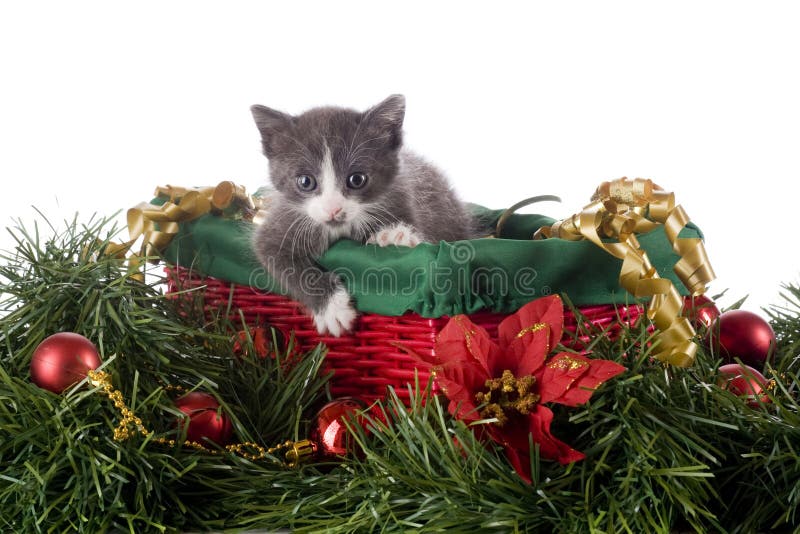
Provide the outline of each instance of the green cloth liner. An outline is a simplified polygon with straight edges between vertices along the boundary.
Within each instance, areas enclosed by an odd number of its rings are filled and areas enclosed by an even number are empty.
[[[509,314],[533,299],[553,293],[565,294],[577,306],[633,303],[635,299],[620,287],[618,279],[622,262],[588,241],[570,241],[551,239],[533,241],[529,238],[541,226],[553,224],[554,219],[541,215],[513,214],[505,225],[502,239],[479,239],[455,242],[423,243],[413,248],[389,246],[365,245],[349,240],[341,240],[333,245],[319,261],[322,268],[340,273],[359,311],[397,317],[410,310],[428,318],[487,310]],[[208,214],[191,221],[180,223],[180,230],[162,254],[167,262],[191,268],[199,273],[242,285],[250,285],[266,291],[285,294],[265,272],[251,251],[252,223]],[[661,277],[671,279],[682,295],[689,294],[671,269],[679,258],[673,251],[663,231],[660,227],[637,238]],[[487,227],[492,227],[503,212],[472,205],[473,210]],[[680,237],[702,237],[702,232],[690,223],[682,230]]]

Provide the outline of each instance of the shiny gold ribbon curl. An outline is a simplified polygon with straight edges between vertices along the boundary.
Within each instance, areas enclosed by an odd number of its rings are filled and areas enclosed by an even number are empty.
[[[681,257],[673,268],[681,281],[694,296],[705,292],[706,286],[715,276],[700,238],[678,238],[679,233],[689,221],[689,217],[680,205],[675,205],[674,193],[665,191],[648,179],[637,178],[632,181],[624,178],[600,184],[592,198],[592,202],[578,213],[551,226],[540,228],[534,235],[534,239],[555,237],[572,241],[586,239],[623,261],[619,279],[621,286],[636,298],[650,298],[647,314],[659,331],[655,338],[656,358],[677,366],[686,367],[693,363],[698,347],[695,341],[696,333],[688,319],[682,316],[683,299],[671,281],[661,278],[634,235],[647,232],[663,225],[674,252]],[[613,238],[616,242],[603,242],[604,238]]]

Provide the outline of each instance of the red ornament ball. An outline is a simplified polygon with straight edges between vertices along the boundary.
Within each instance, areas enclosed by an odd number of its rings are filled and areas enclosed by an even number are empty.
[[[232,434],[232,425],[227,415],[219,409],[220,405],[212,395],[201,392],[191,392],[175,400],[176,407],[188,417],[177,420],[178,427],[187,424],[186,440],[202,443],[207,439],[220,445],[228,444]]]
[[[719,369],[719,376],[718,385],[741,397],[745,397],[748,405],[755,407],[762,403],[768,403],[771,399],[765,394],[770,385],[770,381],[765,378],[759,371],[747,365],[741,365],[737,363],[722,365]]]
[[[351,418],[359,411],[366,409],[368,403],[356,397],[343,397],[332,401],[320,409],[315,418],[311,433],[311,439],[316,443],[319,454],[326,457],[343,456],[349,453],[357,452],[355,443],[350,434],[344,421]]]
[[[704,295],[685,298],[684,314],[696,328],[703,327],[710,328],[720,315],[720,311],[711,299]]]
[[[60,393],[86,377],[89,370],[97,369],[102,363],[97,349],[93,343],[85,337],[79,334],[70,332],[62,332],[50,336],[39,344],[32,355],[30,370],[32,380],[37,386],[55,393]]]
[[[768,322],[755,313],[743,310],[733,310],[724,313],[719,317],[712,329],[712,344],[719,347],[720,354],[728,362],[733,362],[735,358],[739,358],[743,363],[762,369],[770,357],[775,346],[776,340],[774,332]]]

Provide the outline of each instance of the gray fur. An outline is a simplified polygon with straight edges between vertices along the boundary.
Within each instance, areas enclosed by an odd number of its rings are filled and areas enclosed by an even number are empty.
[[[330,107],[316,108],[295,117],[261,106],[253,106],[251,110],[262,137],[263,150],[269,161],[270,178],[278,197],[271,203],[266,220],[255,233],[254,246],[258,258],[272,276],[297,300],[316,313],[323,309],[334,292],[343,286],[339,278],[318,268],[316,260],[341,236],[363,242],[380,229],[402,222],[412,227],[427,242],[463,240],[474,237],[473,220],[440,171],[426,161],[402,147],[402,127],[406,100],[400,95],[393,95],[364,113],[348,109]],[[314,193],[303,192],[296,186],[297,175],[319,176],[326,144],[330,152],[336,176],[336,183],[345,197],[357,200],[366,214],[343,233],[309,217],[302,204]],[[347,188],[346,179],[353,171],[368,174],[368,184],[362,189],[355,190]]]

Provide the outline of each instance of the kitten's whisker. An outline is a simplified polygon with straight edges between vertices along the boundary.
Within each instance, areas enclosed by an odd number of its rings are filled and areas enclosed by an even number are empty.
[[[363,160],[370,161],[368,162],[373,162],[377,159],[375,157],[363,155],[359,155],[358,157],[353,159],[349,162],[349,166],[353,166],[357,163]]]
[[[280,252],[283,248],[284,243],[288,236],[292,228],[297,224],[305,220],[307,217],[301,214],[301,217],[299,217],[292,222],[286,230],[279,246],[278,251]]]
[[[358,144],[353,151],[353,152],[357,152],[362,147],[370,142],[391,137],[392,133],[385,133],[385,134],[368,139],[365,140]]]
[[[337,147],[327,142],[329,139],[333,139],[338,140],[341,146],[341,148],[346,148],[347,143],[346,142],[344,138],[340,135],[330,135],[325,137],[325,138],[327,145],[332,149]]]
[[[287,133],[281,131],[277,131],[276,134],[289,140],[295,143],[298,147],[303,149],[305,153],[309,156],[313,156],[313,152],[309,148],[308,146],[303,143],[295,137]]]
[[[300,252],[306,257],[311,251],[309,236],[316,225],[313,220],[308,217],[300,229],[293,244],[293,249],[292,254],[294,254],[294,248],[299,245]]]
[[[299,230],[293,241],[292,250],[292,257],[294,260],[295,249],[301,241],[307,230],[308,226],[308,222],[306,220]],[[307,250],[304,244],[300,244],[300,253],[303,254]]]
[[[310,172],[317,168],[317,164],[305,154],[299,151],[292,152],[292,154],[305,163],[308,167]]]
[[[391,221],[387,219],[394,218],[396,221],[399,220],[387,211],[382,215],[378,213],[370,213],[371,218],[375,223],[376,231],[382,227],[388,225]]]
[[[298,146],[298,150],[293,153],[298,156],[308,165],[310,169],[316,169],[317,166],[314,162],[314,153],[308,146],[295,137],[285,132],[276,132],[276,134],[293,142]]]
[[[372,221],[376,222],[375,226],[378,227],[380,224],[380,220],[373,214],[365,211],[360,221],[363,226],[371,230],[373,227]]]
[[[299,239],[299,236],[302,235],[303,230],[307,223],[307,218],[304,217],[297,220],[302,222],[294,234],[292,241],[292,246],[290,252],[290,257],[294,260],[295,254],[295,248]]]
[[[366,228],[365,233],[365,241],[369,236],[369,235],[377,233],[381,228],[388,226],[387,221],[372,213],[366,212],[365,214],[370,218],[365,223]],[[372,225],[368,221],[373,221]]]
[[[399,218],[387,209],[379,205],[375,205],[368,206],[365,211],[377,217],[377,216],[382,214],[395,222],[402,222]],[[377,210],[377,213],[374,213],[370,210]],[[390,221],[380,221],[385,223],[392,222]]]
[[[314,237],[314,232],[317,228],[317,226],[313,224],[309,224],[307,228],[303,237],[303,247],[306,252],[311,251],[315,244],[313,239]]]
[[[298,237],[297,242],[300,246],[301,252],[306,256],[312,253],[312,241],[311,243],[312,232],[315,228],[315,225],[310,218],[306,225],[305,224],[301,233]]]
[[[373,141],[374,141],[391,137],[392,133],[386,133],[386,134],[368,139],[360,143],[351,151],[351,155],[358,153],[362,146]],[[352,165],[352,159],[350,159],[347,165]]]
[[[366,241],[371,233],[371,227],[367,221],[359,217],[358,222],[359,226],[358,230],[359,230],[362,236],[358,240]]]
[[[348,166],[352,165],[353,146],[353,144],[358,137],[359,134],[364,121],[363,120],[359,120],[356,130],[353,136],[351,137],[345,157],[348,162]]]

